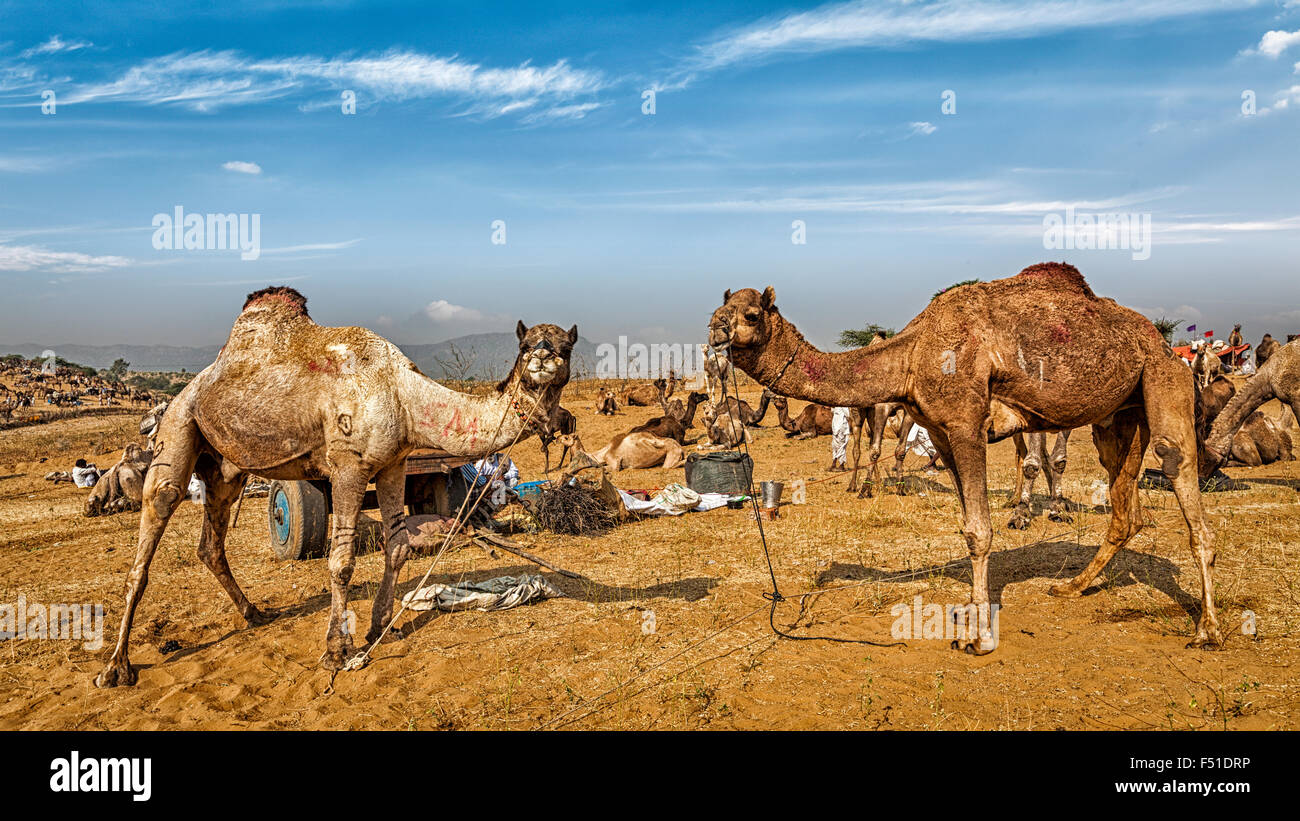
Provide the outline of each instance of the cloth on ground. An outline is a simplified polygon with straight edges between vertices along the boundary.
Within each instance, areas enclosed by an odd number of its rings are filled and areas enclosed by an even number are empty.
[[[402,603],[408,610],[425,611],[436,609],[451,611],[473,609],[488,611],[509,609],[536,599],[559,597],[565,595],[540,575],[525,574],[518,576],[505,576],[488,579],[480,582],[463,582],[454,585],[434,584],[414,590],[403,597]]]
[[[617,489],[625,507],[629,511],[654,515],[680,515],[688,511],[703,512],[725,506],[729,495],[718,493],[699,493],[678,483],[670,483],[648,501],[638,499],[620,489]]]
[[[927,430],[918,424],[913,426],[906,442],[916,455],[931,458],[935,457],[936,451]]]

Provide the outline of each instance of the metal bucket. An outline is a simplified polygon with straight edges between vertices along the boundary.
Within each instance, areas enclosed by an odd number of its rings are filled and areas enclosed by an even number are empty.
[[[763,481],[760,486],[761,487],[762,505],[765,508],[774,508],[778,507],[784,490],[784,483],[776,481]]]

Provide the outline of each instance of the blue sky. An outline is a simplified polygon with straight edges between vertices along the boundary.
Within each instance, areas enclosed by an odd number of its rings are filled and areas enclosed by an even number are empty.
[[[1076,263],[1098,292],[1149,313],[1173,315],[1224,335],[1240,321],[1249,339],[1300,331],[1300,184],[1300,1],[1088,0],[1044,3],[924,0],[795,5],[758,2],[487,6],[477,3],[222,3],[218,9],[181,3],[0,3],[0,342],[210,344],[223,340],[245,293],[264,284],[291,283],[308,295],[317,322],[366,325],[400,342],[426,342],[528,322],[578,323],[589,340],[697,341],[724,288],[775,285],[782,310],[825,348],[840,329],[875,322],[902,327],[939,288],[959,279],[1004,277],[1045,258]],[[180,204],[187,212],[260,214],[261,257],[244,262],[237,252],[155,250],[151,220]],[[1151,214],[1151,258],[1137,261],[1127,250],[1045,250],[1042,219],[1071,205],[1079,212]],[[341,93],[356,93],[356,114],[341,112]],[[493,221],[506,223],[506,244],[492,244]],[[806,225],[806,244],[791,243],[793,221]],[[645,90],[655,89],[655,114],[642,113]],[[942,111],[943,91],[955,92],[956,113]],[[44,92],[54,92],[54,114],[41,113]],[[1255,114],[1243,113],[1244,91],[1254,91]]]

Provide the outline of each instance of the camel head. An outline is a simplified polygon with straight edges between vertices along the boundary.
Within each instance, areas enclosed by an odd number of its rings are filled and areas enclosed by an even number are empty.
[[[775,326],[774,318],[778,315],[773,287],[769,286],[760,294],[757,290],[748,288],[733,293],[729,290],[725,292],[723,305],[714,312],[709,324],[710,332],[709,343],[715,350],[729,347],[734,352],[751,351],[757,355],[770,339]]]
[[[525,387],[538,389],[550,386],[561,388],[569,381],[569,365],[573,347],[579,337],[576,324],[567,332],[553,324],[541,324],[528,328],[519,320],[516,330],[519,346],[519,353],[513,373],[519,376]]]

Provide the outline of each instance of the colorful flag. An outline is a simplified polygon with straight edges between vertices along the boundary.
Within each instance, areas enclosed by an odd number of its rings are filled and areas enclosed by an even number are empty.
[[[1208,338],[1213,337],[1214,333],[1212,330],[1204,333],[1204,338]]]
[[[1186,329],[1189,333],[1195,331],[1197,326],[1194,324],[1190,325],[1188,325]]]

